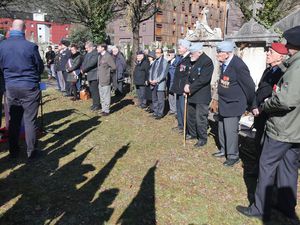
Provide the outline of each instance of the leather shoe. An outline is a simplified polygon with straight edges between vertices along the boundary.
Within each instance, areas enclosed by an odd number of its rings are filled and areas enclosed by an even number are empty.
[[[214,157],[222,158],[220,157],[225,157],[225,153],[220,151],[216,152],[212,154]]]
[[[186,140],[192,140],[197,138],[188,134],[186,136]]]
[[[263,215],[253,213],[251,209],[251,207],[247,207],[241,206],[240,205],[236,207],[236,210],[242,214],[248,217],[251,217],[260,218],[261,220],[262,216]]]
[[[239,162],[241,160],[238,158],[236,159],[226,159],[226,161],[222,164],[225,166],[231,167]]]
[[[200,140],[193,146],[199,148],[200,148],[204,146],[204,144],[205,146],[207,142],[202,140]]]
[[[109,116],[109,113],[106,112],[102,112],[101,115],[104,116]]]
[[[159,120],[163,118],[163,116],[155,116],[154,118],[157,120]]]

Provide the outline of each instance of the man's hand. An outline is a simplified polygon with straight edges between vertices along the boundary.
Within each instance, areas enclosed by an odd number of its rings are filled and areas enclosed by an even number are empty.
[[[184,92],[189,94],[190,92],[190,85],[188,84],[186,84],[184,88]]]
[[[218,101],[214,99],[212,99],[212,101],[210,103],[210,111],[214,113],[217,113],[218,111]]]
[[[260,112],[258,108],[254,108],[253,110],[252,108],[252,113],[256,118],[260,113]]]

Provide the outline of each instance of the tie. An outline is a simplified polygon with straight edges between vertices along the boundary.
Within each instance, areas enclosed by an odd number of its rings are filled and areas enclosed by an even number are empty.
[[[222,74],[223,74],[226,68],[226,64],[222,64],[221,67]]]

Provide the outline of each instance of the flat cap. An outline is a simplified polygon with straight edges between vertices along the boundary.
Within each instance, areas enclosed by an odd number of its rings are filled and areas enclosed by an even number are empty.
[[[191,43],[191,42],[185,39],[179,39],[178,41],[178,45],[182,46],[188,49],[190,47]]]
[[[140,50],[136,52],[136,55],[144,55],[144,51]]]
[[[217,51],[222,52],[233,52],[234,50],[235,45],[234,42],[230,41],[223,41],[217,44]]]
[[[192,43],[192,44],[189,49],[189,50],[191,53],[196,52],[201,52],[203,49],[203,43],[198,42],[196,43]]]
[[[150,51],[147,56],[152,58],[155,59],[156,57],[155,52],[154,51]]]
[[[271,46],[272,49],[278,53],[283,55],[287,55],[288,54],[288,50],[285,46],[284,44],[280,43],[272,43]]]
[[[286,42],[294,46],[300,47],[300,26],[295,26],[297,27],[294,27],[285,31],[283,34],[283,37],[288,41]]]

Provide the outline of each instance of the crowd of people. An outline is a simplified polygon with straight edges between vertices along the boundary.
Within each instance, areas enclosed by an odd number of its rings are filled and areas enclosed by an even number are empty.
[[[298,172],[300,149],[300,90],[299,86],[300,62],[300,25],[284,32],[283,36],[288,43],[272,43],[266,55],[268,66],[264,73],[256,90],[247,65],[235,53],[235,44],[230,41],[223,41],[217,44],[216,58],[220,63],[220,75],[217,85],[217,90],[212,96],[211,83],[214,66],[212,59],[204,52],[202,42],[192,43],[184,39],[179,39],[177,53],[172,48],[165,53],[160,47],[152,51],[138,51],[133,76],[138,101],[137,106],[150,113],[154,119],[161,120],[167,112],[176,116],[177,125],[173,130],[185,135],[186,140],[195,140],[195,147],[200,149],[207,144],[208,113],[210,111],[218,115],[218,139],[221,147],[212,156],[225,158],[223,165],[229,168],[240,162],[238,135],[240,118],[247,110],[252,112],[255,118],[254,126],[256,130],[255,143],[255,170],[252,175],[256,181],[255,189],[249,196],[250,207],[237,206],[237,210],[244,215],[251,217],[263,217],[266,221],[270,218],[271,208],[275,207],[288,217],[296,218],[295,208],[297,203]],[[29,159],[36,155],[36,119],[40,96],[39,84],[44,67],[36,45],[25,40],[24,35],[24,21],[14,20],[9,38],[0,44],[0,68],[4,75],[5,85],[10,114],[9,139],[10,157],[17,157],[19,151],[18,142],[18,135],[22,118],[24,117],[26,136],[27,152]],[[49,67],[49,77],[56,76],[58,89],[74,100],[78,98],[82,75],[88,80],[93,102],[91,110],[101,110],[103,117],[110,114],[111,84],[117,93],[123,94],[123,84],[126,61],[117,47],[113,47],[110,54],[105,43],[96,46],[91,41],[85,44],[86,53],[84,57],[79,53],[77,46],[63,39],[55,54],[50,47],[46,55],[47,66]],[[272,191],[276,188],[276,206],[273,202]]]
[[[89,88],[93,102],[91,106],[91,111],[101,111],[101,116],[108,116],[110,112],[111,91],[112,86],[118,96],[124,94],[123,83],[126,70],[126,62],[125,58],[117,46],[113,46],[108,52],[108,47],[105,43],[97,45],[90,41],[86,42],[84,54],[79,51],[79,47],[75,44],[71,44],[70,41],[63,39],[54,52],[51,46],[49,46],[45,56],[48,70],[48,79],[56,78],[57,84],[57,89],[65,94],[63,95],[70,98],[74,101],[79,100],[79,92],[83,83],[88,80]]]

